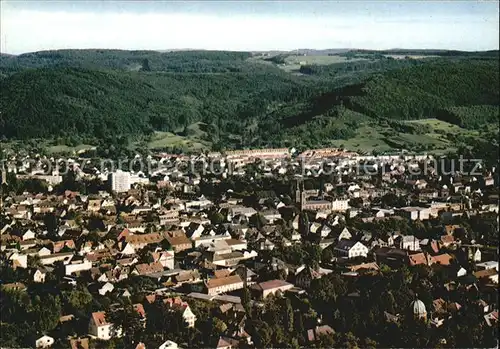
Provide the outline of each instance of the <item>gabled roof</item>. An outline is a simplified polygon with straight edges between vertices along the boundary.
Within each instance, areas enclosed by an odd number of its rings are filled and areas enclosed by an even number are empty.
[[[155,273],[159,272],[163,272],[163,267],[161,263],[157,262],[153,262],[153,263],[146,264],[148,263],[138,264],[135,267],[135,269],[139,275],[146,275]]]
[[[213,288],[228,285],[242,282],[240,276],[236,274],[236,275],[227,276],[227,277],[209,279],[206,283],[207,288]]]
[[[431,256],[430,259],[432,264],[450,265],[451,259],[452,261],[452,256],[446,253],[441,255]]]
[[[417,254],[412,254],[408,256],[409,260],[409,264],[412,266],[419,265],[427,265],[428,263],[426,255],[423,253],[415,253]]]
[[[106,321],[106,316],[105,312],[101,311],[102,312],[96,312],[92,313],[92,319],[96,325],[97,327],[102,326],[104,326],[110,324],[110,323]]]
[[[144,308],[142,304],[138,303],[137,304],[133,304],[133,306],[135,310],[141,317],[141,318],[145,318],[146,317],[146,313]]]

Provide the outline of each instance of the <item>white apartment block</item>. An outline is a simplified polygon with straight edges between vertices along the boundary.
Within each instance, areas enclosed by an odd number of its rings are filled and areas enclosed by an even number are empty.
[[[127,192],[131,187],[131,175],[129,172],[125,172],[120,170],[118,170],[115,172],[110,174],[109,177],[111,188],[112,191],[117,192]]]

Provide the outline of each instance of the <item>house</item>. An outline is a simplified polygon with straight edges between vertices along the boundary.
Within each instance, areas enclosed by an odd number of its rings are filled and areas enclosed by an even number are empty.
[[[348,240],[352,238],[352,235],[347,228],[344,228],[340,234],[338,238],[340,240],[344,239]]]
[[[478,248],[473,254],[471,253],[472,254],[471,259],[475,262],[481,262],[482,256],[481,250]]]
[[[16,282],[12,283],[9,283],[1,285],[0,286],[2,290],[2,291],[6,292],[13,291],[24,291],[27,289],[26,285],[20,282]]]
[[[125,237],[125,242],[129,244],[136,250],[142,249],[143,248],[150,244],[156,244],[161,242],[164,238],[163,234],[157,233],[150,233],[148,234],[137,234],[129,235]]]
[[[33,279],[33,281],[37,283],[44,283],[47,274],[46,270],[39,268],[34,272]]]
[[[499,269],[499,263],[496,261],[488,261],[484,262],[476,264],[476,266],[479,270],[494,269],[498,271]]]
[[[163,300],[164,303],[170,310],[180,312],[184,321],[188,325],[186,326],[191,328],[195,326],[196,318],[195,314],[191,310],[190,306],[187,302],[183,301],[178,297],[173,298],[168,298]]]
[[[431,264],[438,264],[446,266],[449,266],[453,258],[452,256],[446,253],[438,255],[429,257],[430,263]]]
[[[493,311],[485,315],[484,316],[485,322],[486,320],[487,325],[491,327],[496,325],[498,322],[498,310],[494,311]]]
[[[380,270],[379,266],[375,262],[372,262],[368,263],[363,263],[355,265],[350,266],[349,269],[352,272],[356,272],[361,271],[363,270],[372,272],[376,272]]]
[[[144,327],[146,327],[146,313],[144,308],[142,304],[140,303],[135,303],[137,304],[133,304],[133,307],[135,311],[136,311],[140,318],[140,320],[143,324]]]
[[[353,258],[361,256],[366,258],[368,253],[368,248],[360,242],[349,240],[340,240],[334,250],[340,257],[349,258]]]
[[[305,288],[305,289],[309,288],[312,281],[312,280],[321,278],[323,276],[320,272],[309,267],[306,267],[300,271],[296,276],[295,279],[295,283],[298,287]]]
[[[172,235],[167,235],[166,239],[172,248],[175,253],[190,249],[192,248],[192,244],[191,240],[188,239],[186,235],[182,233],[183,234],[178,234],[171,236]]]
[[[158,252],[150,253],[152,257],[154,262],[158,262],[165,268],[167,268],[171,270],[174,269],[174,251],[160,251],[162,252]]]
[[[382,247],[374,249],[373,253],[375,257],[376,262],[380,265],[381,263],[386,264],[392,267],[399,267],[408,262],[408,251],[397,248]]]
[[[29,229],[23,233],[22,234],[21,236],[22,240],[23,241],[35,239],[36,235],[31,229]]]
[[[430,262],[426,254],[422,252],[418,253],[408,255],[408,261],[410,266],[421,265],[429,265]]]
[[[263,299],[270,295],[275,294],[278,292],[284,292],[294,287],[294,285],[282,280],[277,279],[275,280],[271,280],[252,285],[251,287],[254,292],[258,294],[259,298]]]
[[[16,252],[13,253],[13,254],[9,256],[9,260],[12,261],[12,265],[13,269],[20,268],[27,268],[28,266],[27,259],[28,261],[28,256],[24,254],[20,254]]]
[[[412,235],[401,236],[401,235],[394,239],[394,244],[395,246],[404,250],[414,251],[418,251],[420,250],[420,246],[419,239]]]
[[[220,336],[219,340],[217,344],[216,349],[229,349],[238,348],[240,344],[238,340],[228,337],[224,336]]]
[[[86,259],[84,259],[80,258],[79,260],[73,259],[67,264],[65,266],[65,275],[71,275],[71,274],[87,270],[90,270],[92,267],[92,262]]]
[[[109,292],[112,292],[114,288],[113,284],[106,282],[98,291],[98,292],[100,295],[104,295]]]
[[[53,338],[49,336],[45,335],[43,336],[38,338],[35,342],[35,347],[38,348],[49,348],[53,345],[55,341],[54,338]]]
[[[215,295],[241,289],[243,288],[243,281],[238,274],[225,277],[219,278],[212,278],[205,282],[205,286],[208,295]]]
[[[307,332],[307,339],[309,343],[313,343],[317,341],[320,337],[321,336],[326,335],[326,336],[335,334],[334,333],[334,331],[330,326],[326,325],[321,325],[323,326],[317,326],[313,329],[309,329]]]
[[[113,324],[107,321],[105,312],[96,312],[92,313],[89,325],[89,336],[102,340],[108,340],[114,337],[121,337],[122,333],[120,328],[115,329]]]
[[[451,245],[455,243],[455,237],[452,235],[444,235],[440,237],[440,240],[441,246],[445,247],[449,247]]]
[[[137,275],[144,276],[156,273],[162,273],[164,269],[163,265],[159,262],[154,262],[149,264],[145,263],[141,264],[137,264],[132,272],[132,274]]]
[[[498,272],[496,271],[497,270],[492,268],[490,269],[486,269],[475,272],[474,271],[474,276],[478,279],[480,280],[481,279],[490,281],[496,284],[498,284]]]
[[[167,340],[158,347],[158,349],[178,349],[178,347],[177,343],[173,342],[174,341]]]
[[[417,207],[404,207],[396,211],[401,216],[406,218],[410,220],[421,220],[421,221],[429,219],[431,211],[429,208]]]

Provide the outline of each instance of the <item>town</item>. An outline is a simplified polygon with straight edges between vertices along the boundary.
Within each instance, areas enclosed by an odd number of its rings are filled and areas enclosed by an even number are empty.
[[[123,163],[94,157],[83,151],[67,159],[31,154],[8,154],[2,163],[1,232],[2,347],[71,348],[214,348],[221,349],[287,347],[293,348],[318,347],[371,348],[376,347],[493,347],[497,345],[498,301],[498,174],[495,167],[473,161],[464,162],[422,154],[363,155],[337,148],[298,150],[282,148],[187,154],[155,153]]]

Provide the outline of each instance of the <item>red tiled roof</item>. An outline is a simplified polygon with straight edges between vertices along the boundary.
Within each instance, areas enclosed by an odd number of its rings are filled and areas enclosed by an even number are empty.
[[[106,320],[106,316],[105,312],[95,312],[93,313],[92,314],[92,318],[97,327],[102,326],[109,324]]]
[[[143,305],[139,303],[135,304],[133,306],[136,312],[143,318],[147,317],[146,316],[146,315]]]
[[[208,280],[207,283],[207,288],[213,288],[227,285],[234,284],[242,282],[242,281],[239,275],[233,275],[229,276],[220,278],[213,278]]]
[[[136,265],[135,268],[139,275],[146,275],[154,273],[161,272],[164,270],[162,264],[158,262],[154,262],[149,264],[145,263]]]
[[[286,286],[293,286],[293,285],[283,280],[275,279],[277,280],[271,280],[259,283],[258,286],[263,290],[268,290]]]
[[[437,263],[443,265],[450,265],[451,259],[452,261],[452,256],[446,253],[444,254],[433,256],[430,257],[432,264]]]
[[[420,265],[425,264],[423,265],[428,265],[426,255],[423,253],[417,253],[415,254],[409,255],[409,262],[411,266]]]

